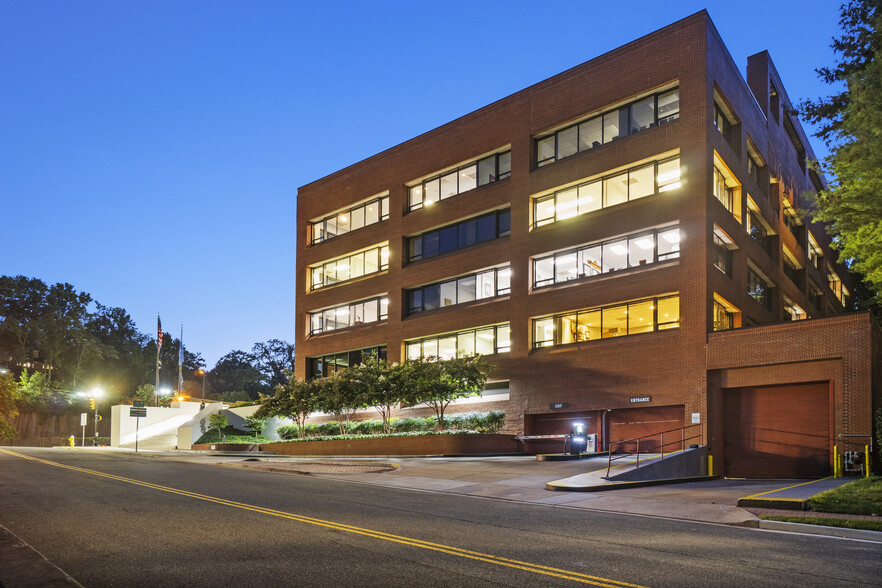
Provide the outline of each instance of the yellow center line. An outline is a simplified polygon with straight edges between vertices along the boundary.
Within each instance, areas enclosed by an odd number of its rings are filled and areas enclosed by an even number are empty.
[[[26,455],[0,448],[0,452],[13,456],[51,466],[92,475],[108,479],[240,509],[278,517],[335,530],[438,552],[492,564],[607,588],[645,588],[638,585],[581,573],[503,557],[378,531],[276,510],[160,485],[70,465],[63,464]]]
[[[816,480],[810,480],[810,481],[772,490],[752,495],[744,498],[754,498],[759,497],[764,495],[802,486],[822,481],[831,478],[830,476],[824,478]],[[801,500],[799,499],[789,499],[792,500]],[[778,499],[781,500],[788,500],[786,499]]]

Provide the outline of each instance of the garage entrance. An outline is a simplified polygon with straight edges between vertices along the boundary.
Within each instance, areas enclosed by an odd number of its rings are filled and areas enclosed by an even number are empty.
[[[723,390],[723,442],[725,475],[729,477],[756,478],[816,478],[828,476],[831,472],[830,457],[831,452],[830,413],[831,395],[829,382],[819,382],[760,387],[748,387]]]
[[[637,448],[636,442],[630,443],[622,443],[636,438],[684,427],[684,405],[673,405],[672,406],[646,407],[612,410],[607,417],[609,429],[609,446],[614,452],[623,453],[635,452]],[[640,440],[640,452],[653,452],[660,443],[659,437]],[[666,445],[665,452],[678,450],[682,448],[672,445]],[[673,440],[677,437],[665,438],[666,444]]]
[[[582,411],[578,412],[537,414],[526,415],[525,430],[525,435],[569,435],[573,423],[577,421],[586,424],[586,434],[600,434],[598,422],[598,411]],[[563,439],[550,439],[548,440],[529,440],[526,448],[526,452],[539,454],[544,453],[563,453],[564,445]]]

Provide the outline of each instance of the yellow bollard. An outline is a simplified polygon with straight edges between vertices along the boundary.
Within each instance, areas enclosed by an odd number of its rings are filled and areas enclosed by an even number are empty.
[[[838,456],[838,446],[834,445],[833,450],[833,478],[839,478],[839,471],[838,467],[839,463]]]
[[[865,457],[864,461],[865,473],[865,477],[870,478],[870,446],[865,444]]]
[[[709,454],[708,457],[708,476],[713,476],[713,458],[711,454]]]

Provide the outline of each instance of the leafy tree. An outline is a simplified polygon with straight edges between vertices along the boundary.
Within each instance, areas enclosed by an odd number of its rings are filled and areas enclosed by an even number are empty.
[[[22,405],[40,412],[52,412],[69,406],[69,392],[54,388],[47,377],[41,372],[35,372],[31,374],[26,369],[21,372],[18,385],[19,391],[19,400]]]
[[[219,413],[214,413],[209,416],[209,422],[210,426],[209,429],[216,429],[218,433],[218,438],[222,440],[222,432],[228,425],[228,418],[226,415]]]
[[[450,403],[457,399],[479,394],[484,388],[487,378],[487,373],[492,367],[479,356],[459,358],[442,361],[431,361],[423,358],[407,362],[398,377],[405,389],[405,397],[410,404],[425,403],[431,406],[436,416],[440,430],[444,430],[444,413]]]
[[[278,416],[292,419],[297,425],[300,437],[304,437],[306,421],[311,413],[317,409],[319,400],[318,391],[320,385],[317,380],[306,381],[296,379],[291,373],[286,383],[276,387],[274,396],[264,398],[264,402],[254,415],[259,418]]]
[[[814,101],[804,100],[797,109],[810,122],[821,127],[816,134],[830,147],[831,153],[820,167],[833,176],[830,187],[817,195],[817,219],[831,223],[830,230],[835,234],[834,243],[840,250],[840,259],[846,260],[873,285],[876,303],[882,303],[882,187],[882,29],[882,3],[878,0],[852,0],[842,6],[840,25],[843,30],[842,36],[834,41],[832,47],[839,56],[835,67],[817,69],[821,78],[838,89],[838,93]]]
[[[263,375],[257,365],[257,360],[252,354],[237,350],[228,353],[220,359],[210,373],[210,380],[215,398],[223,393],[244,392],[252,400],[258,399],[261,393],[268,393],[270,389],[264,379]]]
[[[5,371],[0,374],[0,439],[12,439],[16,436],[17,432],[15,428],[10,421],[19,414],[17,403],[19,394],[17,385],[11,373]]]
[[[262,433],[262,432],[266,427],[268,419],[266,418],[261,418],[253,415],[245,418],[245,427],[253,433],[255,437],[259,437]]]
[[[294,360],[294,345],[281,340],[273,339],[263,343],[257,343],[252,347],[251,355],[254,359],[254,364],[261,372],[267,385],[273,390],[276,386],[287,382],[286,372],[295,370]]]
[[[0,277],[0,348],[3,352],[2,356],[12,358],[14,364],[22,365],[32,362],[39,354],[37,344],[43,318],[46,311],[46,296],[49,288],[42,280],[29,278],[20,275],[15,277],[7,276]]]
[[[375,354],[368,354],[361,363],[344,370],[343,378],[351,388],[350,392],[358,401],[359,405],[373,407],[379,414],[382,420],[384,433],[391,433],[390,419],[392,410],[402,399],[402,389],[398,384],[399,380],[391,375],[397,371],[397,364],[390,364],[384,359]]]
[[[140,400],[143,401],[145,406],[153,405],[156,399],[155,394],[155,386],[152,384],[142,384],[135,390],[135,397]]]
[[[316,381],[318,399],[316,408],[320,411],[334,415],[341,435],[346,434],[350,426],[350,418],[353,412],[364,404],[360,400],[361,390],[357,381],[353,377],[355,371],[353,367],[341,372],[337,372],[324,379]]]

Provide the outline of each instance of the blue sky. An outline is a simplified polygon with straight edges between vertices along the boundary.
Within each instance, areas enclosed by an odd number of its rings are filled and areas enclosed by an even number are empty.
[[[49,283],[67,281],[106,305],[126,307],[142,331],[153,333],[157,311],[166,330],[176,334],[182,323],[187,349],[201,352],[211,367],[224,353],[273,338],[294,340],[295,205],[297,188],[691,14],[706,7],[742,73],[748,55],[768,49],[793,100],[829,93],[812,70],[834,62],[829,40],[839,34],[837,1],[650,2],[610,3],[565,1],[529,2],[335,2],[194,0],[144,1],[3,0],[0,11],[0,274],[34,276]]]

